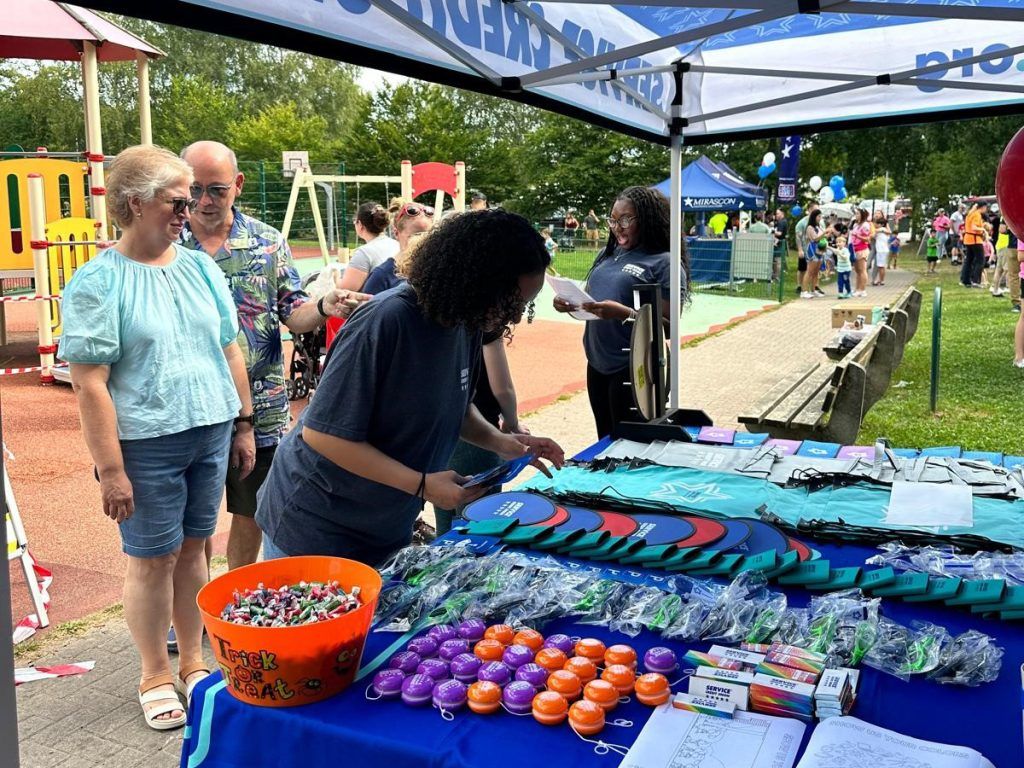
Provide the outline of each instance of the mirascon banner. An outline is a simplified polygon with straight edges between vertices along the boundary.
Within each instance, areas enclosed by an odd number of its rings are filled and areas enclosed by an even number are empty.
[[[580,59],[575,53],[549,36],[511,6],[498,0],[396,0],[397,4],[502,76],[519,76]],[[471,71],[442,50],[364,0],[217,0],[213,2],[192,1],[200,4],[386,52],[408,59],[465,71]],[[611,6],[595,5],[579,6],[562,3],[534,4],[530,7],[588,54],[601,53],[654,37],[651,32]],[[607,82],[587,82],[539,88],[539,92],[556,99],[617,120],[625,124],[665,135],[664,122]],[[673,94],[671,75],[657,74],[624,79],[626,83],[668,112]],[[629,61],[627,67],[664,65],[680,55],[669,50]]]
[[[1015,25],[983,21],[939,20],[912,22],[822,13],[809,31],[806,17],[753,26],[735,39],[729,34],[706,39],[686,60],[707,65],[875,75],[953,61],[1022,44]],[[896,114],[958,109],[1021,102],[1017,94],[941,88],[944,81],[1024,83],[1024,55],[1010,55],[933,74],[934,86],[876,86],[759,109],[748,108],[760,101],[793,97],[815,89],[836,85],[837,81],[689,73],[684,74],[684,112],[690,118],[740,107],[740,113],[705,121],[693,120],[683,134],[698,135],[777,128],[788,134],[790,126]],[[401,8],[502,76],[519,76],[579,59],[575,53],[502,0],[394,0]],[[388,53],[412,62],[424,62],[466,72],[470,70],[429,41],[363,0],[187,0],[222,10]],[[655,8],[623,13],[613,5],[539,2],[528,5],[588,55],[603,53],[673,32],[672,14],[718,12]],[[537,88],[546,96],[664,137],[668,133],[664,122],[607,82],[586,82]],[[664,73],[623,79],[667,113],[673,94],[672,78]],[[668,64],[682,54],[670,48],[619,64],[628,68]],[[658,32],[649,27],[667,26]]]

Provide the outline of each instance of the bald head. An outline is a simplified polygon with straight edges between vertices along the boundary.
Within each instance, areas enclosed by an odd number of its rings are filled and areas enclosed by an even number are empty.
[[[238,173],[237,159],[235,153],[228,147],[222,143],[208,140],[201,140],[187,146],[180,152],[180,157],[194,167],[198,163],[226,163],[233,175]]]
[[[193,169],[194,181],[189,193],[199,203],[191,218],[190,226],[197,235],[204,237],[224,236],[230,229],[233,219],[232,206],[243,188],[244,176],[239,172],[235,155],[230,148],[219,142],[211,141],[197,141],[181,151],[181,158]]]

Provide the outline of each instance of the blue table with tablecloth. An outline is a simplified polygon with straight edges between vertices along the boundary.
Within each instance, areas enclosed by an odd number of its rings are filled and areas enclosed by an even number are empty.
[[[370,675],[345,692],[323,702],[287,709],[258,708],[239,702],[228,693],[218,672],[195,688],[182,750],[182,767],[235,766],[280,768],[337,764],[396,768],[430,766],[453,768],[496,765],[617,766],[621,758],[614,753],[600,755],[565,725],[550,727],[503,712],[486,717],[461,710],[450,723],[435,708],[415,709],[396,701],[369,701],[365,694]],[[1024,625],[981,618],[964,611],[885,599],[884,614],[903,625],[922,620],[946,627],[954,635],[973,628],[994,637],[1005,652],[998,680],[974,688],[946,685],[918,678],[908,682],[869,668],[862,669],[854,715],[868,722],[912,737],[975,748],[1000,768],[1024,765],[1021,699],[1021,664],[1024,660]],[[710,643],[675,644],[646,631],[631,640],[601,627],[582,626],[564,618],[541,628],[545,635],[557,632],[631,644],[641,653],[656,644],[671,647],[680,655],[691,648],[706,651]],[[633,721],[633,727],[608,726],[597,739],[628,747],[638,735],[651,710],[634,701],[616,708],[614,717]],[[838,565],[860,565],[876,551],[866,547],[816,543],[823,557]],[[374,632],[369,636],[363,658],[364,667],[393,652],[399,634]],[[806,590],[774,586],[796,607],[805,606],[811,596]],[[630,571],[619,568],[616,577],[641,580],[658,576],[652,572]],[[575,458],[591,459],[605,444],[600,442]]]

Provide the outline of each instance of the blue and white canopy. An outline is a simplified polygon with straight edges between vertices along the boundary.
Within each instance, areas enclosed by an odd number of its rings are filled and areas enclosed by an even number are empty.
[[[681,145],[932,120],[958,119],[1024,111],[1024,0],[622,0],[613,3],[602,0],[152,0],[85,0],[87,6],[243,38],[521,101],[672,147],[669,199],[672,205],[672,341],[679,339]],[[672,406],[679,404],[679,355],[672,354],[670,375]]]
[[[683,168],[681,176],[682,196],[682,212],[696,212],[754,210],[764,209],[766,205],[766,194],[765,190],[747,182],[724,163],[717,163],[702,155]],[[671,177],[654,186],[667,197],[670,193]]]
[[[146,4],[126,0],[87,0],[84,5],[297,49],[415,77],[510,97],[666,144],[672,131],[673,101],[678,99],[677,126],[688,144],[806,131],[1020,110],[1024,98],[1024,3],[1018,0],[626,0],[614,3],[592,0],[162,0]]]

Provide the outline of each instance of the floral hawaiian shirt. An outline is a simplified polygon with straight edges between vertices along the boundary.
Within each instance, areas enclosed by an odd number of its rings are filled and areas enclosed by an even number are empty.
[[[233,208],[234,219],[228,239],[213,259],[225,274],[237,308],[240,331],[237,339],[245,359],[252,393],[255,421],[256,447],[274,446],[280,441],[290,418],[289,403],[285,386],[281,325],[309,297],[301,289],[301,284],[289,247],[278,230]],[[201,251],[202,247],[186,224],[179,241],[184,247]]]

